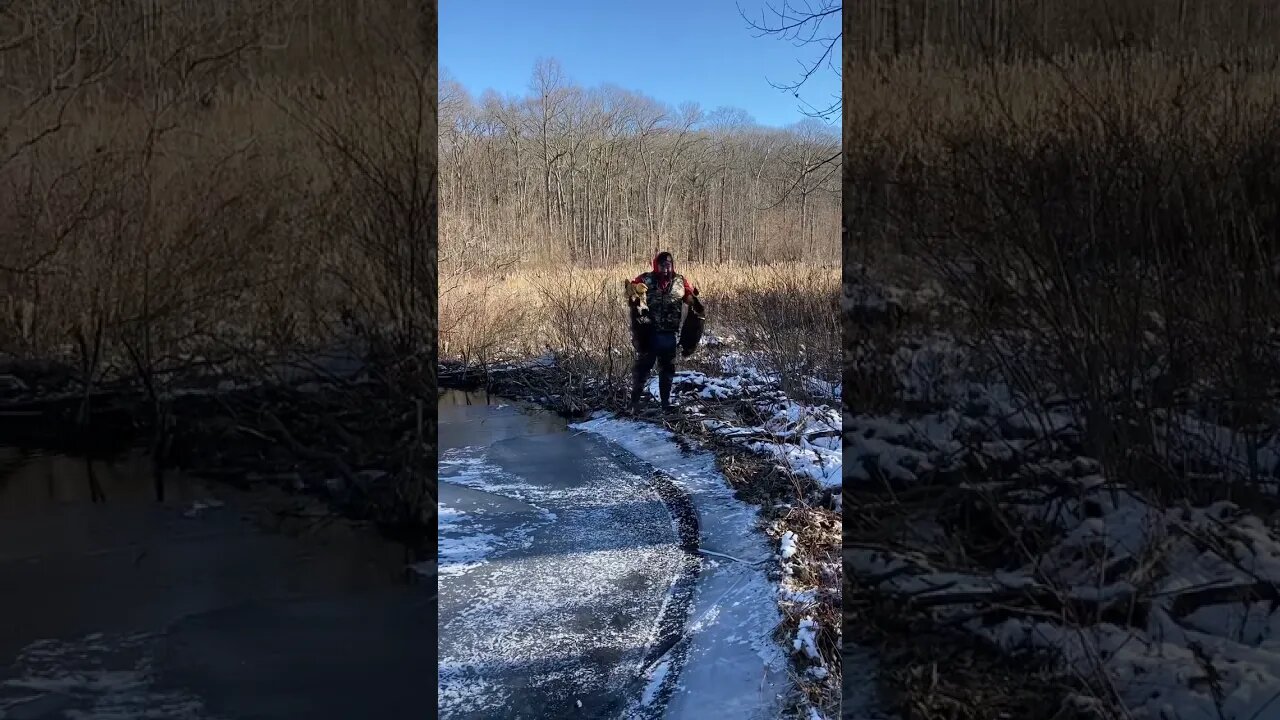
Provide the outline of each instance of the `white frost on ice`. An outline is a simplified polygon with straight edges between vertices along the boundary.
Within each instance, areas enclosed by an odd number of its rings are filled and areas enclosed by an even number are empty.
[[[521,693],[497,668],[519,668],[520,680],[533,688],[562,687],[574,694],[561,696],[562,712],[576,706],[574,698],[589,694],[617,692],[636,680],[667,594],[659,591],[624,592],[639,581],[662,589],[678,575],[684,556],[672,531],[637,532],[652,525],[643,515],[650,512],[655,523],[669,519],[645,476],[620,465],[600,447],[571,458],[575,476],[565,483],[538,474],[523,475],[520,466],[499,464],[488,445],[445,449],[440,462],[441,482],[467,489],[439,507],[442,603],[453,609],[440,619],[441,715],[474,713],[490,716],[510,706],[502,693]],[[512,512],[530,519],[511,528],[499,519]],[[446,561],[456,561],[463,573],[447,573]],[[589,660],[597,655],[617,658],[603,664]],[[491,684],[501,692],[486,692]]]
[[[154,653],[160,641],[151,634],[109,635],[94,633],[75,640],[38,640],[23,648],[12,666],[14,676],[0,682],[0,718],[36,717],[29,714],[45,697],[58,696],[64,717],[80,720],[121,720],[125,718],[144,720],[214,720],[200,699],[181,690],[157,689]]]
[[[483,564],[503,542],[503,538],[487,533],[469,531],[473,524],[467,519],[467,514],[461,511],[439,503],[438,508],[438,531],[440,539],[437,559],[439,575],[445,576],[462,574]]]
[[[498,686],[482,678],[473,676],[465,669],[450,663],[442,663],[439,671],[438,692],[438,707],[447,709],[450,714],[479,712],[488,708],[501,707],[506,698],[506,693]]]
[[[768,541],[758,527],[758,509],[735,498],[726,480],[718,473],[714,456],[707,451],[683,451],[669,432],[646,423],[618,419],[600,412],[593,419],[573,426],[610,440],[668,476],[687,493],[698,517],[702,548],[746,561],[703,565],[685,634],[688,650],[679,683],[666,707],[665,719],[720,717],[771,720],[779,715],[779,699],[788,685],[786,655],[771,635],[780,620],[776,599],[777,586],[769,580],[759,562],[770,557]]]

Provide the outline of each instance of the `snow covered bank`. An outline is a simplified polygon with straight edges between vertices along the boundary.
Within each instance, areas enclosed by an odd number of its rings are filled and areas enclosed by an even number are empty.
[[[812,713],[835,715],[840,700],[839,619],[841,573],[839,554],[842,453],[840,444],[839,385],[809,379],[807,399],[789,397],[777,376],[761,370],[766,364],[740,349],[733,337],[711,337],[709,352],[697,360],[697,370],[678,371],[673,386],[673,399],[680,411],[664,419],[664,426],[673,430],[672,443],[697,438],[722,458],[725,469],[753,468],[745,475],[719,479],[720,491],[732,494],[731,485],[745,492],[755,513],[754,523],[780,544],[767,564],[777,581],[775,602],[786,634],[781,639],[801,692],[793,706],[804,719]],[[657,379],[651,379],[647,389],[653,400],[658,398]]]
[[[1082,679],[1095,697],[1117,696],[1135,719],[1204,718],[1243,720],[1280,713],[1275,690],[1280,684],[1280,542],[1262,520],[1225,501],[1202,508],[1161,509],[1123,486],[1111,484],[1081,464],[1039,468],[1041,483],[1027,482],[1016,489],[983,495],[998,500],[998,512],[1027,537],[1044,536],[1042,547],[1027,549],[1023,566],[1001,572],[954,568],[918,553],[852,547],[844,552],[848,570],[860,581],[932,615],[941,623],[958,626],[1009,652],[1046,653]]]
[[[1187,414],[1150,413],[1150,448],[1134,454],[1129,477],[1106,477],[1096,459],[1081,456],[1082,423],[1065,397],[1023,397],[979,370],[950,337],[937,335],[901,346],[891,364],[899,410],[894,413],[849,412],[844,418],[849,488],[871,505],[864,524],[881,534],[844,550],[846,568],[855,586],[876,593],[879,602],[911,617],[931,617],[939,628],[958,629],[1009,656],[1047,658],[1077,690],[1070,701],[1081,707],[1123,706],[1126,717],[1243,719],[1280,716],[1280,541],[1267,493],[1274,493],[1274,438],[1249,437]],[[1235,502],[1194,499],[1226,496],[1231,481],[1242,483],[1230,496]],[[909,503],[898,500],[903,490],[912,490]]]
[[[772,457],[780,467],[796,476],[806,478],[826,489],[838,488],[842,483],[841,417],[837,409],[824,403],[809,403],[788,397],[778,386],[778,378],[757,370],[758,364],[740,352],[725,352],[715,359],[723,375],[711,375],[696,371],[679,371],[673,385],[673,395],[684,404],[683,414],[700,422],[707,431],[733,441],[750,451]],[[740,408],[732,415],[717,412],[711,408],[717,401],[748,403],[752,422],[747,423]],[[810,383],[837,404],[840,388],[813,379]],[[657,378],[649,383],[648,392],[657,398]]]

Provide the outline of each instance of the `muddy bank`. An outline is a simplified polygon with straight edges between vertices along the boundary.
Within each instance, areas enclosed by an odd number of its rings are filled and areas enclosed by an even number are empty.
[[[172,383],[157,403],[137,387],[116,387],[86,396],[63,385],[42,385],[19,378],[0,397],[0,443],[15,447],[99,458],[112,457],[130,448],[145,448],[153,460],[152,474],[175,470],[223,481],[242,489],[262,485],[319,498],[349,518],[373,523],[388,536],[426,557],[434,554],[434,407],[416,391],[369,379],[351,358],[323,372],[296,370],[287,381],[254,384],[230,379],[198,378]]]
[[[508,398],[533,403],[550,412],[563,418],[573,420],[586,418],[591,412],[602,409],[619,409],[624,407],[629,390],[621,384],[612,385],[593,378],[568,372],[558,365],[555,358],[548,356],[526,362],[479,367],[446,361],[441,363],[438,379],[440,389]]]

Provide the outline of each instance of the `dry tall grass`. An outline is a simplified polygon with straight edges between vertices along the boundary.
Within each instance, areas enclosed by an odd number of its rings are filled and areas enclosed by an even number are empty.
[[[1175,410],[1192,401],[1223,423],[1238,427],[1273,404],[1271,329],[1277,326],[1275,269],[1280,268],[1280,213],[1274,200],[1280,179],[1280,77],[1204,60],[1177,62],[1152,54],[1115,52],[967,70],[919,67],[913,62],[855,65],[845,90],[869,100],[846,110],[846,261],[893,272],[911,258],[912,281],[935,280],[965,305],[971,336],[1002,357],[1011,385],[1032,395],[1058,391],[1078,400],[1081,418],[1088,418],[1091,452],[1128,469],[1134,447],[1149,441],[1127,429],[1159,409]]]
[[[630,372],[631,344],[621,282],[646,269],[643,260],[634,265],[609,268],[525,268],[488,276],[452,274],[447,267],[442,272],[440,331],[442,359],[480,365],[555,352],[567,366],[587,376],[625,385]],[[837,268],[800,263],[764,266],[714,265],[682,266],[678,269],[696,285],[709,310],[708,333],[730,335],[742,341],[740,346],[801,391],[808,392],[798,380],[814,376],[834,383],[839,374],[839,274]]]

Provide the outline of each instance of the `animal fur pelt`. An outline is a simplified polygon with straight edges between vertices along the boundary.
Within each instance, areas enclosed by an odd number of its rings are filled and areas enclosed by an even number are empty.
[[[626,302],[632,310],[633,319],[641,324],[647,324],[650,320],[649,309],[647,302],[647,286],[643,283],[636,283],[629,280],[624,282]]]

